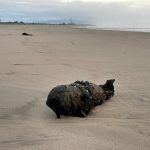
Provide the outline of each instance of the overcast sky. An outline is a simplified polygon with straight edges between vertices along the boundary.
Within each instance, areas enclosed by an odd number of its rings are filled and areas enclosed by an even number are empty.
[[[12,20],[25,21],[41,21],[39,22],[46,21],[57,21],[63,19],[68,21],[70,17],[75,22],[77,22],[96,25],[102,27],[150,27],[150,0],[0,0],[0,20],[5,21],[9,21],[7,20],[14,21]]]

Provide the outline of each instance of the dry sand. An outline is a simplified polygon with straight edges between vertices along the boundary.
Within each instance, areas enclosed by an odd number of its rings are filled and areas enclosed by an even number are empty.
[[[87,150],[150,150],[150,33],[144,33],[113,31],[102,31],[64,26],[28,25],[0,25],[0,149],[3,150]],[[55,115],[45,104],[48,93],[53,87],[59,84],[67,84],[79,80],[88,80],[98,84],[102,83],[111,78],[116,78],[115,87],[116,92],[114,97],[108,102],[94,109],[87,118],[67,117],[62,116],[61,119],[56,119]],[[22,36],[21,32],[27,32],[33,34],[33,36]]]

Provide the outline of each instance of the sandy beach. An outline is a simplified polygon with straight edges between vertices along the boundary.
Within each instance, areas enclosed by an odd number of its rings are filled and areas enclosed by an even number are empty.
[[[90,29],[78,28],[74,26],[38,25],[6,25],[0,25],[0,149],[3,150],[92,150],[150,150],[150,33],[114,31],[106,31]],[[61,116],[61,119],[56,119],[56,115],[45,104],[48,93],[56,85],[72,83],[77,80],[87,80],[94,83],[100,84],[105,83],[106,79],[116,78],[114,98],[104,104],[93,109],[87,118],[69,117]],[[30,33],[34,36],[26,36],[20,35],[24,32]]]

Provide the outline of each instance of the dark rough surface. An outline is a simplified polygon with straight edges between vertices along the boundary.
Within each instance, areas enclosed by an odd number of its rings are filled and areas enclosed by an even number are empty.
[[[22,35],[28,36],[32,36],[32,34],[26,33],[24,33],[26,32],[22,33]]]
[[[73,116],[83,117],[87,116],[91,109],[98,105],[100,105],[110,98],[114,95],[114,88],[113,84],[115,80],[116,79],[109,79],[111,80],[107,80],[105,84],[101,85],[98,85],[91,83],[87,81],[77,81],[71,84],[67,85],[60,85],[53,88],[50,92],[47,98],[46,104],[56,113],[57,118],[60,118],[60,115]]]

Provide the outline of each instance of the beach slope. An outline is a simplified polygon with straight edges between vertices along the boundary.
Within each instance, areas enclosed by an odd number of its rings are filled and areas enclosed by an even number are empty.
[[[150,146],[150,58],[150,33],[92,30],[93,29],[76,28],[75,26],[21,25],[0,25],[0,136],[0,149],[7,150],[47,150],[51,149],[56,150],[89,150],[149,150]],[[115,78],[115,94],[113,98],[104,104],[95,108],[87,118],[69,117],[62,116],[57,120],[54,112],[47,107],[45,103],[49,92],[54,86],[62,84],[68,84],[78,80],[87,80],[94,83],[99,84],[105,83],[106,79]],[[22,36],[24,32],[31,34],[33,36]]]

